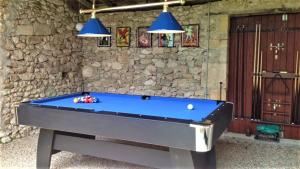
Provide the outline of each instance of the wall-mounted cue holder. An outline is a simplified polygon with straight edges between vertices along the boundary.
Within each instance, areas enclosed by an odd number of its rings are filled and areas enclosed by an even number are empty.
[[[285,71],[273,72],[268,72],[264,71],[261,74],[263,79],[264,78],[269,78],[272,80],[267,84],[266,85],[265,89],[270,89],[271,86],[274,82],[274,80],[279,80],[283,83],[285,87],[288,91],[287,90],[288,94],[290,92],[290,88],[285,79],[294,79],[296,78],[296,74],[294,73],[289,73]]]
[[[278,51],[281,50],[283,51],[285,46],[285,44],[283,43],[277,43],[277,45],[273,45],[273,43],[270,43],[270,51],[273,51],[274,48],[275,52],[275,57],[274,55],[276,61],[278,58]]]
[[[273,43],[270,43],[270,51],[272,51],[274,47],[275,51],[276,54],[279,50],[284,50],[284,48],[285,44],[283,43],[277,43],[277,45],[273,45]]]
[[[281,104],[281,100],[276,100],[272,101],[271,99],[268,99],[267,106],[272,108],[274,112],[275,111],[278,109],[276,108],[280,108],[282,103]],[[272,115],[275,115],[276,117],[276,114],[276,113]]]
[[[288,79],[292,79],[297,77],[298,76],[294,73],[290,73],[285,71],[273,72],[268,72],[264,71],[261,73],[262,77],[267,78],[273,78]]]

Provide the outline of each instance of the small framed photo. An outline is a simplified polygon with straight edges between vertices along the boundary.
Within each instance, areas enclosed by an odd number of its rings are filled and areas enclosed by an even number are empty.
[[[199,25],[195,24],[190,24],[192,25],[184,25],[182,26],[185,32],[183,34],[182,32],[181,39],[181,46],[184,47],[199,47]]]
[[[130,45],[130,31],[131,31],[130,27],[117,27],[116,30],[116,41],[117,47],[129,47]]]
[[[147,33],[147,27],[138,27],[137,32],[137,47],[142,48],[148,48],[152,46],[152,38],[151,33]]]
[[[174,43],[175,35],[174,33],[170,33],[168,34],[159,34],[158,41],[159,39],[159,47],[174,47]]]
[[[100,47],[110,47],[111,45],[111,37],[99,37],[97,42],[97,46]],[[107,27],[107,29],[111,34],[111,28],[109,27]]]

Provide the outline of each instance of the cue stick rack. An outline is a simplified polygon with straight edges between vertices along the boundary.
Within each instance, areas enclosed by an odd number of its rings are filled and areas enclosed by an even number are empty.
[[[279,121],[277,120],[271,122],[287,124],[298,124],[300,121],[300,115],[299,111],[300,101],[300,64],[299,53],[297,50],[296,59],[295,73],[289,73],[285,71],[275,72],[270,72],[262,71],[261,73],[257,73],[259,84],[258,89],[259,92],[261,92],[260,96],[262,108],[261,106],[261,115],[258,119],[262,120],[263,121],[270,121],[265,119],[265,116],[281,116],[284,118]],[[292,101],[291,103],[287,102],[283,102],[280,100],[274,100],[268,99],[268,102],[264,101],[264,93],[268,91],[275,80],[280,80],[284,85],[287,90],[287,93],[291,92],[290,87],[286,82],[285,79],[291,79],[294,81],[294,85],[293,83],[294,88],[292,97]],[[288,113],[278,111],[277,109],[283,106],[288,106],[290,105],[292,109],[291,114],[286,114]],[[268,84],[263,83],[262,85],[262,78],[266,79],[267,78],[272,80],[267,83]],[[264,105],[266,104],[270,107],[272,107],[273,111],[267,110],[266,111]],[[266,91],[263,91],[259,90],[261,88],[266,89]]]
[[[299,53],[297,50],[295,73],[291,73],[284,71],[273,72],[269,72],[263,71],[263,53],[261,49],[261,24],[256,24],[255,30],[254,45],[254,53],[253,72],[253,76],[252,83],[253,81],[252,99],[252,109],[251,120],[266,121],[270,121],[264,117],[268,116],[282,116],[283,120],[276,120],[273,122],[293,124],[300,122],[300,115],[299,111],[300,101],[300,64]],[[294,82],[294,87],[292,99],[292,102],[284,102],[280,100],[272,100],[270,99],[266,102],[264,97],[264,93],[268,91],[273,83],[278,80],[283,83],[285,88],[288,93],[292,91],[290,86],[287,83],[285,79],[292,79]],[[291,113],[280,112],[278,109],[283,106],[287,106],[288,104],[292,109]],[[265,110],[265,104],[270,107],[272,107],[273,111]],[[272,79],[266,85],[266,79]]]
[[[275,122],[292,124],[300,122],[299,104],[300,100],[300,66],[299,51],[297,51],[296,60],[295,73],[291,73],[284,71],[273,72],[269,72],[263,71],[263,56],[264,54],[261,49],[261,24],[255,24],[254,48],[253,77],[252,81],[253,85],[252,94],[252,109],[251,120],[268,121],[271,119],[271,121]],[[292,92],[292,102],[285,102],[279,99],[274,100],[269,98],[266,102],[264,95],[267,91],[271,89],[272,84],[276,81],[283,83],[285,89],[287,93]],[[281,106],[291,106],[292,111],[287,113],[283,111],[279,110]],[[292,86],[287,85],[286,79],[292,79],[294,82],[294,89],[292,90]],[[271,117],[274,116],[276,120],[273,121],[272,118],[264,118],[267,117]],[[284,119],[277,120],[281,118],[275,116],[280,116]],[[267,110],[266,106],[267,107],[271,108],[271,110]],[[266,79],[270,79],[270,81],[266,81]],[[269,82],[266,84],[264,83]]]
[[[270,80],[267,84],[267,81],[265,80],[265,83],[263,83],[262,87],[264,90],[262,93],[262,105],[261,118],[259,118],[263,121],[268,121],[276,123],[280,123],[291,124],[292,118],[292,112],[290,111],[286,111],[286,108],[290,107],[291,109],[292,107],[292,102],[284,101],[280,99],[272,99],[268,98],[266,102],[264,95],[267,91],[269,93],[273,92],[268,90],[272,89],[271,85],[275,83],[273,82],[277,81],[283,84],[285,89],[285,92],[280,94],[284,95],[285,93],[289,93],[292,91],[290,86],[287,84],[286,80],[290,79],[295,80],[296,78],[296,74],[294,73],[289,73],[284,71],[276,72],[269,72],[263,71],[261,77],[265,79],[271,79]]]

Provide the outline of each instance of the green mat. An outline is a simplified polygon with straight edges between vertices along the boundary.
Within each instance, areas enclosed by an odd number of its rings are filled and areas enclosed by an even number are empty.
[[[269,134],[275,134],[280,132],[281,130],[280,126],[278,125],[271,125],[261,124],[263,125],[258,125],[256,126],[256,130],[262,133]]]

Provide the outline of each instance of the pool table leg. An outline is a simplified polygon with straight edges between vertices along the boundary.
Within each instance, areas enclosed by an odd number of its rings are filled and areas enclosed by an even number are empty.
[[[202,153],[192,151],[191,153],[193,160],[194,168],[197,169],[216,169],[216,158],[215,147],[213,147],[210,151]]]
[[[44,129],[40,129],[39,140],[38,138],[37,155],[36,168],[39,169],[48,169],[50,168],[51,156],[53,151],[52,146],[53,148],[54,132],[53,130]]]
[[[170,148],[169,152],[170,152],[171,161],[172,165],[172,168],[177,169],[183,169],[181,168],[188,169],[216,169],[216,159],[215,148],[213,147],[211,151],[207,152],[203,152],[203,153],[185,150]]]

